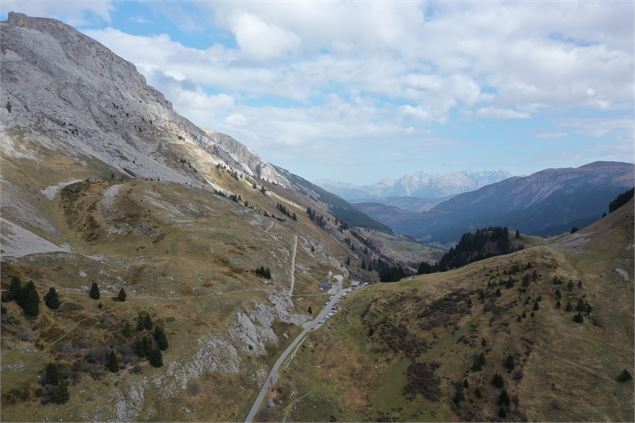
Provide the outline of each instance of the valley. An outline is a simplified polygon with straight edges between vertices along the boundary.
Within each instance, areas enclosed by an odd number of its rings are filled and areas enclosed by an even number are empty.
[[[598,161],[574,168],[547,169],[522,178],[504,171],[433,174],[421,172],[369,186],[320,186],[267,160],[228,134],[198,126],[177,111],[167,96],[149,84],[135,65],[63,21],[10,12],[0,24],[0,280],[2,293],[0,421],[632,421],[634,414],[633,163]],[[280,146],[296,145],[281,134]],[[225,53],[224,48],[210,48],[209,55]],[[243,63],[264,63],[266,56]]]

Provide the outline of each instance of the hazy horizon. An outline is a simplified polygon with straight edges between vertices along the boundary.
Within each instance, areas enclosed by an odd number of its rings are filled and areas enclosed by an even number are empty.
[[[513,175],[525,175],[550,167],[575,167],[598,160],[633,161],[633,4],[629,2],[595,3],[557,2],[547,3],[475,2],[442,2],[354,3],[162,1],[155,2],[98,0],[81,2],[1,0],[0,14],[4,20],[9,11],[62,19],[135,64],[148,82],[166,95],[176,110],[196,124],[232,135],[271,162],[311,180],[329,179],[359,185],[419,172],[438,174],[468,170],[475,171],[504,170]]]

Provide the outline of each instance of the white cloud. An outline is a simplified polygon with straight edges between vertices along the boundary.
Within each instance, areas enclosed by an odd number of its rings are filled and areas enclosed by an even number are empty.
[[[165,35],[135,36],[110,28],[87,33],[137,65],[140,71],[175,104],[175,108],[202,126],[229,131],[255,148],[292,154],[293,146],[302,149],[318,145],[335,147],[340,142],[356,143],[368,139],[396,139],[424,134],[430,122],[447,122],[456,110],[462,116],[491,119],[526,119],[547,113],[578,109],[627,113],[633,109],[633,3],[571,2],[538,3],[534,2],[370,2],[213,2],[201,0],[195,13],[179,8],[178,22],[197,22],[200,27],[212,26],[234,40],[236,47],[214,44],[205,49],[187,47]],[[544,138],[569,132],[570,128],[535,128]],[[614,137],[618,130],[604,132]],[[587,133],[602,133],[598,128]]]
[[[295,34],[291,32],[265,22],[257,16],[249,13],[241,13],[234,17],[231,28],[235,35],[238,44],[241,50],[249,56],[259,60],[268,60],[277,58],[290,51],[296,50],[300,44],[300,40]]]
[[[232,126],[235,126],[242,127],[246,125],[248,121],[244,115],[239,113],[235,113],[228,116],[225,120],[226,123]]]
[[[526,119],[530,117],[529,113],[515,111],[517,110],[492,107],[484,107],[479,109],[476,113],[477,116],[486,118],[505,119]]]

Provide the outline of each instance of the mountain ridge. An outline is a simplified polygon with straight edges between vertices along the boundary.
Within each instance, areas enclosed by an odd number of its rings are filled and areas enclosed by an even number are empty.
[[[352,184],[335,182],[326,180],[317,182],[327,189],[350,201],[364,201],[377,198],[392,197],[438,198],[450,196],[477,189],[485,185],[505,179],[511,176],[508,172],[500,170],[494,171],[463,171],[440,174],[431,174],[420,172],[405,175],[397,179],[387,179],[380,181],[375,184],[358,186]]]
[[[616,195],[633,186],[633,163],[597,161],[575,168],[560,168],[548,169],[523,177],[513,177],[481,188],[477,190],[457,195],[435,206],[426,212],[419,213],[404,211],[399,215],[376,204],[357,204],[359,208],[398,231],[423,240],[446,243],[455,241],[464,232],[490,226],[502,225],[525,233],[546,236],[554,235],[569,230],[572,226],[581,227],[592,222],[606,210],[606,206]]]

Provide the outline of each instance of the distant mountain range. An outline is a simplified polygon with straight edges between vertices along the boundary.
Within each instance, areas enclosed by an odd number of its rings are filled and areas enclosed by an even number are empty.
[[[361,210],[400,233],[406,234],[428,242],[448,243],[456,241],[464,232],[493,225],[505,225],[512,229],[518,229],[523,233],[548,236],[570,230],[573,226],[582,227],[591,223],[607,210],[608,203],[620,193],[633,186],[633,164],[617,162],[595,162],[576,168],[547,169],[525,177],[513,177],[481,188],[477,190],[457,195],[423,212],[414,212],[376,202],[356,204]]]
[[[511,176],[508,172],[499,170],[495,171],[470,172],[466,171],[435,175],[421,172],[404,176],[398,179],[385,179],[375,184],[362,186],[326,180],[320,181],[320,185],[327,190],[334,193],[347,200],[355,202],[388,197],[416,197],[426,199],[437,199],[475,190],[489,184],[498,182]]]

